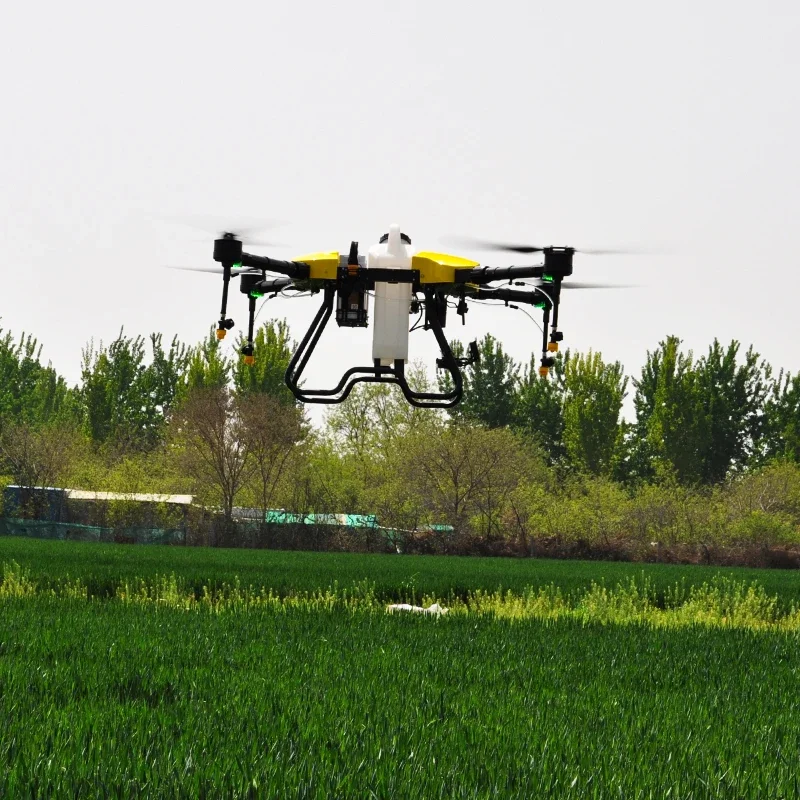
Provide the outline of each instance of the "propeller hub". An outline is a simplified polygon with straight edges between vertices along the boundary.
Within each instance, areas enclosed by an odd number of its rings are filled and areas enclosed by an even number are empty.
[[[546,275],[562,278],[573,274],[573,257],[576,249],[569,247],[549,247],[544,249],[544,266]]]
[[[242,242],[236,238],[233,234],[226,233],[214,242],[214,252],[213,256],[215,261],[225,264],[237,264],[241,262],[242,254]]]

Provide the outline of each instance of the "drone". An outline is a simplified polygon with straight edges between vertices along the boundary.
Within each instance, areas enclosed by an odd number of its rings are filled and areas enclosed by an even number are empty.
[[[563,282],[573,274],[573,258],[576,252],[602,254],[627,251],[581,250],[571,247],[483,243],[482,248],[522,254],[542,253],[542,265],[487,266],[467,258],[450,254],[415,250],[409,237],[394,223],[365,256],[359,252],[358,242],[352,241],[347,254],[336,252],[313,253],[289,261],[245,253],[241,236],[227,231],[214,240],[213,259],[221,266],[209,269],[222,274],[223,283],[221,308],[215,334],[221,341],[234,324],[227,311],[230,280],[240,278],[240,291],[248,298],[249,314],[247,340],[241,351],[245,364],[254,364],[254,325],[257,300],[293,292],[305,295],[322,293],[322,304],[290,360],[284,380],[298,402],[334,404],[343,402],[358,382],[396,384],[411,405],[423,408],[452,408],[462,400],[464,384],[461,370],[480,361],[477,341],[470,342],[467,357],[456,357],[444,334],[448,309],[453,307],[464,325],[469,301],[501,301],[505,306],[517,309],[521,303],[543,311],[540,377],[546,380],[564,336],[557,326],[562,289],[606,288],[606,284]],[[374,295],[372,350],[372,365],[348,369],[334,388],[312,389],[301,386],[303,372],[332,315],[339,327],[367,328],[370,323],[369,296]],[[424,329],[432,331],[442,354],[435,365],[450,374],[448,388],[439,392],[413,391],[405,376],[410,332],[409,317],[417,313]]]

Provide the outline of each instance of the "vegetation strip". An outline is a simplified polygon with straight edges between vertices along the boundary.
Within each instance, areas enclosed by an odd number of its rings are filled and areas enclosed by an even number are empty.
[[[751,348],[714,340],[705,353],[692,354],[673,335],[653,345],[639,375],[626,375],[622,365],[594,353],[559,352],[549,380],[538,377],[538,355],[517,365],[489,333],[479,344],[481,360],[465,372],[465,400],[447,412],[411,407],[394,387],[364,383],[312,425],[283,382],[294,344],[286,322],[266,320],[256,333],[257,362],[252,367],[230,358],[214,335],[193,345],[121,333],[113,342],[85,349],[79,385],[72,387],[42,359],[35,338],[0,332],[0,487],[3,497],[0,533],[94,538],[137,543],[157,541],[237,547],[379,552],[589,557],[765,566],[800,567],[800,375],[773,368]],[[276,519],[313,516],[375,520],[376,528],[277,524]],[[408,364],[408,379],[417,390],[435,390],[438,378]],[[131,499],[142,494],[189,498],[189,502],[147,502]],[[33,486],[71,490],[63,504]],[[85,499],[92,492],[113,492],[113,500]],[[632,401],[633,414],[622,415],[626,396]]]
[[[553,584],[538,589],[528,588],[522,592],[470,590],[465,599],[451,594],[445,598],[423,596],[420,601],[423,607],[439,602],[451,616],[474,615],[514,620],[537,619],[543,620],[572,619],[587,623],[620,624],[636,623],[657,626],[706,625],[754,629],[800,630],[800,610],[792,606],[788,613],[780,611],[777,596],[769,597],[762,586],[720,577],[688,589],[676,584],[667,592],[666,603],[661,605],[653,583],[645,578],[610,588],[593,582],[587,592],[566,594]],[[366,581],[345,588],[335,584],[325,590],[297,592],[282,596],[265,587],[242,586],[238,580],[213,590],[206,586],[198,593],[173,573],[121,582],[110,597],[100,602],[117,602],[155,608],[165,607],[187,611],[242,612],[258,609],[280,612],[295,608],[312,612],[340,610],[372,613],[387,610],[387,604],[377,596],[374,585]],[[3,563],[3,580],[0,584],[0,600],[44,597],[90,601],[88,589],[82,581],[65,579],[45,588],[38,585],[18,563]]]

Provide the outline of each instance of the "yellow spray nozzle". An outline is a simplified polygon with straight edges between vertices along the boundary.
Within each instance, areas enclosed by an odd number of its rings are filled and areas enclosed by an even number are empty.
[[[244,360],[245,365],[250,366],[254,365],[255,361],[255,357],[252,355],[245,355],[243,360]]]
[[[558,352],[559,347],[557,342],[549,342],[547,348],[549,352]]]
[[[222,328],[218,328],[216,331],[216,336],[218,340],[220,340],[224,339],[226,334],[226,330]]]
[[[539,369],[539,373],[540,377],[544,378],[548,376],[549,372],[549,367],[545,366],[540,366]]]

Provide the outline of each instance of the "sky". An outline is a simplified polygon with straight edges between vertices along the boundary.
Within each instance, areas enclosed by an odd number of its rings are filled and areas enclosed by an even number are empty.
[[[444,245],[448,237],[465,236],[580,247],[636,246],[661,251],[656,255],[575,256],[574,279],[641,285],[636,289],[564,292],[560,314],[565,346],[620,361],[634,378],[657,342],[674,333],[699,355],[716,338],[751,345],[776,367],[800,371],[798,307],[800,231],[800,108],[796,100],[800,70],[800,5],[795,2],[577,2],[386,2],[189,4],[15,3],[4,14],[0,45],[5,114],[0,134],[0,253],[3,265],[0,328],[34,334],[43,345],[43,357],[75,384],[85,344],[156,331],[193,343],[204,337],[219,315],[220,277],[167,269],[167,265],[212,266],[213,235],[228,226],[281,221],[263,233],[275,246],[245,249],[284,259],[314,251],[347,250],[354,239],[364,253],[395,222],[419,249],[453,252],[490,264],[520,263],[520,259]],[[464,342],[491,332],[519,363],[539,349],[540,332],[520,311],[472,304],[465,326],[453,315],[445,333]],[[332,322],[307,370],[310,385],[333,386],[348,367],[369,362],[372,330],[338,329]],[[270,300],[259,318],[285,318],[299,340],[320,303],[318,297]],[[433,366],[438,352],[431,331],[411,335],[411,356]],[[228,311],[239,331],[246,325],[246,301],[236,288]],[[182,221],[208,218],[205,232]]]

